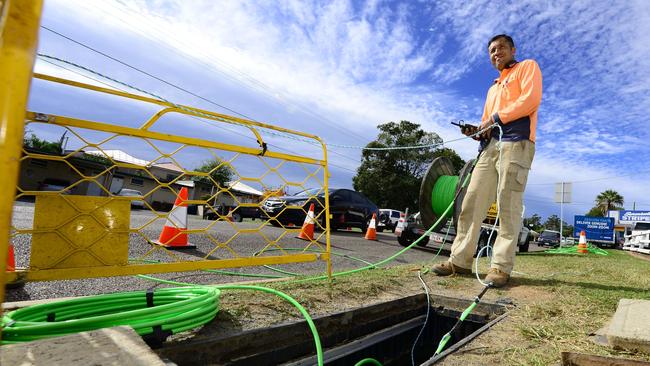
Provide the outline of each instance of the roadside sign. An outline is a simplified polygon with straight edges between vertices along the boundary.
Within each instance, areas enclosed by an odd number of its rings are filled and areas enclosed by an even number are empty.
[[[555,203],[571,203],[572,195],[572,182],[561,182],[555,184]]]
[[[580,216],[576,215],[574,218],[574,237],[579,237],[581,231],[584,230],[588,240],[608,242],[614,242],[614,219],[607,217],[600,217]]]

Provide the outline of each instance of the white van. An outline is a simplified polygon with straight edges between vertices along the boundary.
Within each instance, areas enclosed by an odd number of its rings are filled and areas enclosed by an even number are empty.
[[[377,226],[376,228],[377,232],[381,232],[386,229],[395,232],[395,229],[400,218],[403,214],[401,211],[390,209],[379,209],[379,217],[377,221]]]

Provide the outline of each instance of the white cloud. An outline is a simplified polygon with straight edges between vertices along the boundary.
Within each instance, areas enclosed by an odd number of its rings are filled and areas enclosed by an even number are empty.
[[[514,3],[487,1],[439,1],[432,3],[353,2],[341,0],[326,2],[288,0],[284,1],[226,2],[169,0],[142,2],[73,1],[47,2],[50,8],[63,8],[89,24],[99,24],[105,29],[162,44],[210,68],[205,80],[224,79],[275,103],[278,112],[271,119],[281,125],[322,135],[328,142],[362,146],[376,136],[375,124],[391,120],[410,119],[450,140],[460,135],[447,124],[453,118],[478,119],[484,101],[457,84],[487,63],[486,40],[496,33],[510,33],[515,37],[519,58],[536,58],[540,64],[544,75],[544,95],[538,131],[538,156],[530,183],[554,177],[558,160],[568,167],[561,171],[566,180],[586,179],[619,172],[625,163],[639,170],[649,152],[647,112],[650,107],[650,49],[647,45],[650,32],[650,6],[643,0],[610,4],[596,1],[560,2],[518,1]],[[476,154],[475,142],[464,141],[452,146],[466,159]],[[334,149],[355,159],[359,152]],[[209,91],[210,85],[188,85],[189,89],[203,88]],[[332,156],[336,160],[347,166],[351,161]],[[616,183],[623,187],[637,187],[626,182]],[[181,76],[189,70],[177,70]],[[629,188],[635,195],[641,190]],[[305,124],[304,115],[311,116]]]

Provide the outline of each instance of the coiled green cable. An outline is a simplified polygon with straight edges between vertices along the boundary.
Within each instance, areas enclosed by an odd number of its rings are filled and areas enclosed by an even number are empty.
[[[459,182],[459,176],[449,176],[443,175],[438,178],[432,190],[431,195],[432,210],[439,218],[445,212],[450,203],[453,203],[457,186]],[[451,215],[448,213],[447,218]]]
[[[45,304],[36,305],[12,311],[4,315],[0,321],[2,328],[2,344],[6,344],[30,341],[103,328],[124,325],[130,326],[140,335],[147,335],[154,332],[154,328],[159,327],[161,331],[176,333],[195,328],[213,320],[219,309],[220,289],[205,287],[159,288],[148,295],[147,291],[139,291],[91,296]]]
[[[188,288],[201,287],[206,287],[219,289],[238,290],[252,290],[270,293],[285,299],[298,309],[305,319],[312,333],[317,353],[318,366],[322,366],[324,364],[322,348],[320,338],[315,325],[309,314],[303,306],[290,296],[280,291],[271,288],[249,285],[212,285],[210,286],[198,285],[161,279],[155,277],[144,275],[137,275],[141,278],[161,283],[169,284],[177,286],[188,286]]]

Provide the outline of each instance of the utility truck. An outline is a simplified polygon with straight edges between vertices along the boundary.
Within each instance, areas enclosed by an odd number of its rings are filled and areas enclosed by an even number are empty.
[[[623,247],[624,250],[627,250],[650,254],[650,222],[636,222],[630,234],[625,236],[625,241]]]

